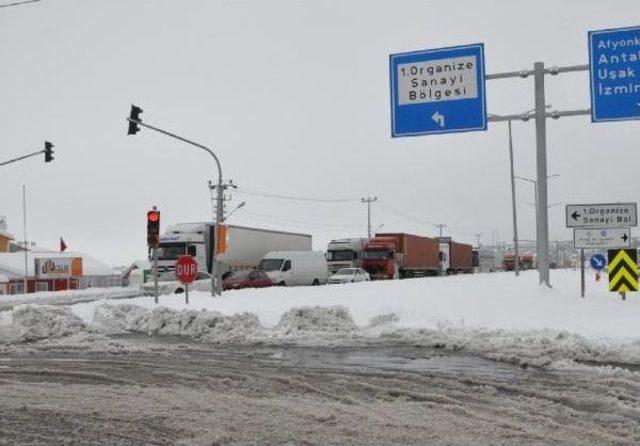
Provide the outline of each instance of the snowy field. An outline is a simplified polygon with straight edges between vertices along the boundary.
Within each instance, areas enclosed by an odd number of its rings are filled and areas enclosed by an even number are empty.
[[[516,279],[512,272],[314,287],[226,291],[222,298],[214,298],[205,293],[191,293],[189,306],[185,304],[184,295],[161,296],[157,308],[151,296],[112,300],[104,299],[62,307],[24,305],[0,314],[0,339],[5,338],[4,344],[19,345],[20,341],[72,342],[93,342],[95,348],[100,348],[103,335],[130,332],[184,336],[210,343],[223,343],[323,345],[405,344],[464,351],[487,358],[519,364],[551,367],[566,366],[566,361],[592,361],[607,364],[640,365],[640,299],[633,293],[623,302],[618,295],[608,292],[606,278],[596,284],[591,272],[587,274],[587,298],[579,297],[579,270],[552,271],[553,290],[537,286],[537,272],[526,272]]]

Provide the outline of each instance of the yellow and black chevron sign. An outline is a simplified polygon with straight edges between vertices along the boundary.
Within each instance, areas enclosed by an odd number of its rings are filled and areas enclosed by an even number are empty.
[[[609,291],[624,293],[622,292],[638,291],[638,278],[637,251],[634,249],[621,249],[617,250],[608,250],[608,257]]]

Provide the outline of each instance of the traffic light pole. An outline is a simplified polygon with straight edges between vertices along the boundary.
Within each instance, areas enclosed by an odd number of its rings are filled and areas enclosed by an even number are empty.
[[[175,134],[147,124],[135,119],[127,118],[127,121],[150,129],[191,145],[206,151],[214,158],[218,172],[218,182],[217,197],[216,216],[214,236],[213,265],[211,284],[211,292],[212,296],[221,295],[222,293],[221,272],[218,267],[217,253],[218,249],[218,229],[219,225],[222,221],[223,205],[223,198],[222,185],[223,187],[221,165],[218,158],[212,150],[205,146]]]
[[[153,249],[153,259],[154,281],[154,297],[156,306],[159,302],[158,278],[158,248],[157,246],[153,246],[152,251]]]
[[[6,161],[0,163],[0,166],[8,165],[9,164],[25,159],[42,154],[45,154],[45,162],[49,162],[54,159],[52,158],[53,149],[52,151],[53,144],[45,140],[45,149],[41,150],[25,155]]]

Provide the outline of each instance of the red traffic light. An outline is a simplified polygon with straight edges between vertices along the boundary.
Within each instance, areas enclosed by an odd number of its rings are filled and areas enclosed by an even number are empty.
[[[148,221],[151,222],[155,222],[159,221],[160,215],[158,211],[149,211],[147,217]]]

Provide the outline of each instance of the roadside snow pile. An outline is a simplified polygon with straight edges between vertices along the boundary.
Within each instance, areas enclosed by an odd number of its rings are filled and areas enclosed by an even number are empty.
[[[281,319],[274,330],[274,334],[279,335],[296,335],[324,333],[339,334],[345,334],[357,330],[357,327],[353,320],[351,315],[345,307],[339,306],[328,307],[315,306],[309,307],[293,308],[282,315]]]
[[[489,359],[524,366],[548,367],[562,360],[640,365],[640,341],[625,342],[590,339],[564,331],[546,330],[516,331],[441,327],[437,329],[388,329],[379,333],[379,340],[389,342],[443,349],[449,351],[464,351]]]
[[[123,333],[127,331],[133,331],[137,325],[137,320],[148,312],[148,309],[135,305],[125,303],[120,305],[108,304],[101,305],[96,308],[93,323],[100,331],[109,334]]]
[[[34,314],[31,322],[19,311],[13,317],[22,327],[24,339],[55,337],[72,330],[96,331],[106,334],[130,332],[163,335],[178,335],[211,342],[285,343],[347,345],[375,343],[420,345],[471,352],[487,358],[524,365],[548,366],[562,360],[591,361],[602,363],[640,364],[640,298],[633,293],[623,303],[618,295],[608,292],[606,281],[587,281],[586,299],[580,299],[580,272],[570,270],[552,270],[553,289],[539,286],[537,272],[525,272],[518,278],[508,273],[482,274],[312,287],[278,287],[225,292],[221,299],[202,292],[192,292],[187,306],[182,295],[162,295],[158,306],[148,297],[80,303],[71,306],[71,314],[61,309],[47,316]],[[0,317],[0,337],[8,321],[7,317]]]
[[[151,335],[167,335],[184,336],[208,342],[237,342],[257,337],[263,330],[257,317],[249,313],[235,314],[230,316],[226,316],[218,312],[190,310],[179,311],[163,307],[159,307],[152,310],[135,305],[127,304],[120,305],[114,304],[104,304],[96,308],[93,325],[102,332],[112,334],[117,333],[134,332],[145,333]]]
[[[77,316],[72,313],[71,308],[67,307],[39,306],[28,305],[18,307],[13,310],[12,320],[18,341],[30,341],[53,338],[59,338],[71,335],[86,330],[85,323]]]

